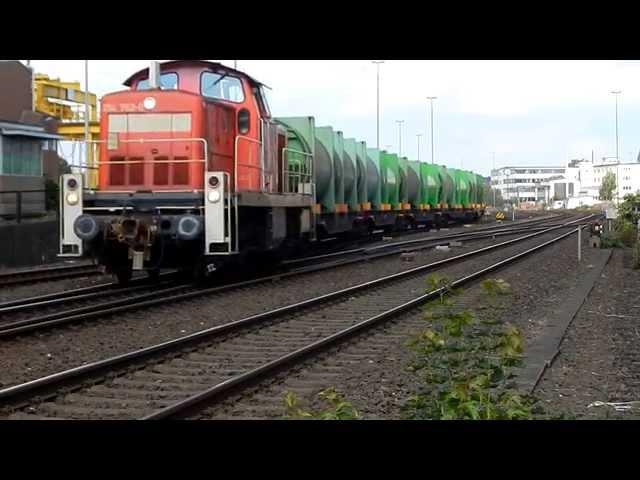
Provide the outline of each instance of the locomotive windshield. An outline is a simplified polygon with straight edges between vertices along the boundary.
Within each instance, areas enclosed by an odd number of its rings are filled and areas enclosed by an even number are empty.
[[[203,72],[201,76],[201,94],[206,97],[240,103],[245,99],[241,81],[236,77],[230,76],[226,74],[221,74],[210,72]]]
[[[160,88],[163,90],[178,90],[178,75],[175,73],[165,73],[160,76]],[[149,80],[147,77],[146,79],[140,80],[137,85],[137,90],[149,90]]]

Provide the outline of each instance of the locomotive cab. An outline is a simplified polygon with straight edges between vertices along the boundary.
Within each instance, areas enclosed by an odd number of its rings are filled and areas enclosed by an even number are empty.
[[[292,189],[286,160],[287,138],[285,130],[271,118],[264,94],[264,86],[244,73],[216,63],[200,61],[177,61],[158,64],[133,74],[124,84],[130,89],[105,95],[101,101],[98,189],[89,189],[82,174],[64,175],[61,182],[61,229],[60,254],[64,256],[91,256],[126,283],[134,270],[146,270],[153,276],[162,268],[176,268],[212,273],[224,264],[251,253],[277,250],[287,239],[309,238],[313,233],[310,208],[314,202],[311,175],[298,176],[297,187]]]

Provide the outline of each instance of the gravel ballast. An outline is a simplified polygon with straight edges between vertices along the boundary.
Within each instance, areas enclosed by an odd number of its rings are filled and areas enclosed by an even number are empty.
[[[470,242],[444,252],[432,248],[417,253],[413,262],[402,261],[400,255],[303,275],[211,296],[120,314],[82,324],[57,328],[36,334],[31,334],[0,342],[0,385],[7,386],[27,381],[76,366],[123,353],[247,316],[387,275],[503,241],[514,236]]]
[[[634,408],[619,412],[612,406],[588,406],[596,402],[637,402],[640,398],[640,311],[638,296],[640,289],[640,271],[632,269],[632,253],[630,249],[614,249],[611,257],[594,288],[571,324],[560,347],[560,353],[543,377],[535,392],[551,412],[579,419],[601,419],[605,418],[634,419],[640,418],[639,404],[628,404]]]
[[[407,340],[427,326],[420,308],[392,321],[306,362],[302,365],[284,372],[272,380],[263,382],[250,391],[230,397],[222,403],[205,410],[194,418],[212,419],[243,418],[282,418],[285,413],[283,398],[287,391],[295,393],[304,408],[322,408],[327,406],[319,402],[317,395],[323,389],[334,387],[368,419],[401,419],[401,407],[408,396],[415,392],[419,384],[418,377],[405,370],[412,356],[406,345]],[[525,339],[525,347],[536,339],[541,326],[531,320],[537,304],[549,308],[562,301],[561,296],[550,296],[550,291],[571,288],[571,283],[583,268],[588,268],[589,251],[585,249],[583,258],[585,262],[579,266],[576,257],[569,253],[575,251],[575,235],[571,237],[488,277],[505,279],[512,287],[512,294],[503,309],[493,312],[481,311],[476,308],[483,293],[478,283],[466,288],[459,301],[481,318],[489,314],[495,319],[511,323],[520,328]],[[463,272],[452,266],[444,271],[452,278]]]

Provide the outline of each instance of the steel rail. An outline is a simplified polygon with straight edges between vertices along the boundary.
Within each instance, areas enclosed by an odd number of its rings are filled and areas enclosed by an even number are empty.
[[[141,420],[155,420],[166,419],[183,412],[205,401],[209,401],[235,387],[235,388],[252,383],[281,368],[304,359],[310,355],[353,336],[362,330],[373,327],[379,323],[396,317],[423,304],[428,301],[437,298],[446,292],[447,287],[441,287],[370,318],[357,323],[349,327],[250,370],[215,385],[186,399],[178,401],[141,418]],[[578,230],[572,230],[555,238],[507,258],[452,282],[449,288],[462,286],[486,274],[518,260],[526,256],[561,240],[575,233]]]
[[[386,276],[370,281],[288,305],[199,331],[177,338],[154,345],[52,374],[44,377],[9,387],[0,390],[0,400],[14,400],[55,385],[60,386],[73,379],[106,371],[115,366],[125,365],[139,359],[150,357],[155,354],[168,352],[198,342],[215,338],[223,334],[238,330],[261,322],[292,313],[365,290],[461,260],[510,245],[554,231],[562,227],[553,227],[543,231],[534,233],[445,259]],[[577,230],[572,230],[556,239],[556,241],[567,236]],[[540,247],[536,247],[526,251],[531,252]],[[507,261],[502,261],[495,265],[502,265]],[[518,254],[517,259],[525,254]],[[553,242],[545,242],[545,246]]]
[[[0,338],[6,338],[63,325],[102,317],[113,314],[126,312],[176,301],[181,301],[204,295],[225,292],[297,275],[315,272],[355,263],[365,260],[369,261],[397,254],[401,250],[392,250],[378,253],[371,254],[364,258],[352,258],[312,265],[273,275],[215,287],[205,288],[192,284],[180,285],[139,295],[132,298],[124,298],[105,302],[101,304],[75,308],[71,310],[56,312],[47,315],[0,324]],[[443,237],[436,240],[424,240],[427,244],[413,248],[409,251],[414,251],[433,247],[442,244]],[[506,235],[514,235],[513,231],[501,233],[493,233],[473,234],[473,239],[478,239]],[[167,296],[166,295],[173,292],[178,292],[184,289],[194,290]],[[574,221],[551,228],[561,228],[571,225]],[[446,260],[454,260],[465,257],[456,256]],[[410,241],[411,245],[416,242]]]

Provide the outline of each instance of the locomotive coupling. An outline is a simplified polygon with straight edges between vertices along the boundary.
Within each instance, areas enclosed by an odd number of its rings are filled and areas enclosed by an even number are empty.
[[[132,261],[132,266],[133,270],[140,270],[144,269],[144,262],[151,260],[151,249],[154,242],[157,229],[156,225],[150,225],[136,218],[120,218],[109,223],[109,230],[107,234],[107,239],[111,239],[128,246],[128,259]]]

